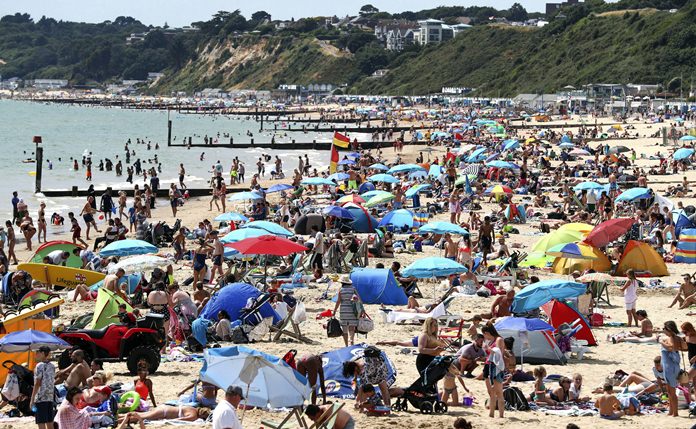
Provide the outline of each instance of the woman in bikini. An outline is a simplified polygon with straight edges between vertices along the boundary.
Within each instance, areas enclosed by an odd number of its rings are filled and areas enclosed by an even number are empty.
[[[45,210],[46,204],[43,202],[40,203],[40,208],[38,212],[37,227],[38,225],[38,233],[37,237],[38,239],[38,243],[42,243],[41,238],[43,233],[43,238],[45,243],[47,240],[46,235],[47,229],[47,225],[45,217]]]
[[[214,248],[204,241],[206,240],[201,238],[202,239],[198,239],[198,247],[195,251],[194,261],[193,268],[193,284],[195,285],[199,281],[204,281],[207,268],[206,263],[206,259],[208,255]]]
[[[164,329],[165,335],[169,336],[170,314],[169,308],[171,304],[171,298],[167,292],[164,282],[157,282],[155,285],[155,290],[149,293],[147,300],[151,312],[155,314],[162,314],[164,321]],[[166,348],[166,341],[162,348],[163,352]]]
[[[23,234],[26,240],[27,246],[27,250],[32,250],[32,246],[31,241],[32,237],[36,234],[37,229],[33,224],[33,220],[27,211],[20,225],[20,230]]]
[[[126,419],[128,423],[136,423],[143,420],[175,420],[180,421],[193,422],[199,419],[206,420],[211,413],[210,408],[199,408],[188,406],[179,405],[179,406],[162,405],[145,412],[134,412],[126,414],[119,423]]]

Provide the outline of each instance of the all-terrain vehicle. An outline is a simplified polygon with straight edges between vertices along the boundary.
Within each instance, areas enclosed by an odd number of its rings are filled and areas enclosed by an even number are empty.
[[[160,361],[160,351],[165,344],[166,338],[164,331],[164,320],[162,315],[150,313],[144,317],[137,320],[135,327],[130,328],[124,325],[112,324],[102,329],[91,330],[82,328],[76,329],[69,328],[62,332],[58,333],[58,337],[69,343],[74,347],[63,352],[59,359],[59,368],[63,369],[69,366],[71,361],[70,356],[75,349],[80,349],[85,353],[85,358],[89,363],[93,358],[98,358],[106,362],[126,361],[129,372],[133,375],[137,374],[138,365],[142,360],[147,363],[150,373],[154,373],[158,368]]]

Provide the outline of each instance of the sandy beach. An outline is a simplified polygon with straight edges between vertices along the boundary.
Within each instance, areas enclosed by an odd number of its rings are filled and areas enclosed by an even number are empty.
[[[450,427],[456,417],[464,417],[472,422],[474,428],[506,427],[511,428],[563,428],[568,423],[575,423],[584,429],[616,428],[630,426],[666,428],[688,428],[694,423],[686,417],[688,411],[680,410],[680,418],[668,417],[664,414],[625,417],[618,421],[608,421],[595,417],[559,417],[536,411],[507,413],[504,419],[490,419],[484,403],[488,395],[483,381],[467,379],[465,383],[475,398],[473,407],[451,407],[446,415],[424,415],[414,412],[395,412],[387,417],[368,417],[353,410],[353,401],[346,401],[345,407],[355,419],[359,428],[388,428],[396,425],[421,429]],[[606,337],[626,328],[599,327],[592,329],[600,345],[591,348],[581,361],[572,358],[566,366],[546,366],[548,374],[558,374],[570,377],[575,373],[583,374],[585,393],[603,385],[604,379],[620,369],[628,373],[634,371],[651,374],[653,358],[661,352],[657,344],[612,344]],[[325,284],[298,290],[294,295],[305,302],[308,319],[300,326],[304,334],[318,343],[313,345],[290,342],[257,342],[250,347],[281,357],[291,348],[298,349],[299,353],[321,353],[344,346],[341,338],[327,338],[323,320],[315,320],[316,315],[327,309],[333,309],[333,302],[316,300],[324,292]],[[658,153],[667,154],[674,148],[661,146],[662,138],[647,138],[664,124],[649,124],[642,120],[629,119],[627,123],[636,128],[628,131],[639,136],[631,139],[602,140],[603,144],[628,146],[637,152],[637,167],[648,169],[659,165],[659,160],[650,158]],[[158,402],[176,399],[178,390],[195,379],[201,367],[199,362],[165,362],[151,377]],[[639,291],[637,308],[646,310],[655,327],[661,327],[665,321],[674,320],[679,323],[695,319],[686,316],[687,310],[668,309],[676,290],[670,286],[662,289],[643,289]],[[378,305],[367,305],[367,311],[375,320],[375,329],[366,337],[360,335],[359,340],[369,343],[392,340],[407,341],[421,331],[421,324],[401,325],[382,323]],[[403,346],[381,346],[398,369],[397,386],[409,386],[418,376],[415,365],[415,354],[402,353]],[[189,199],[176,215],[185,226],[193,227],[204,218],[212,219],[220,212],[208,211],[209,198]],[[543,236],[539,229],[539,222],[516,225],[520,234],[510,234],[507,242],[512,250],[529,251],[532,245]],[[454,299],[448,312],[468,318],[475,314],[488,311],[494,298],[473,297]],[[648,185],[657,193],[662,193],[670,186],[681,182],[684,175],[696,190],[696,171],[690,170],[676,175],[648,176]],[[602,304],[598,309],[609,321],[626,322],[622,295],[615,285],[609,289],[612,307]],[[398,253],[393,259],[370,258],[370,268],[380,262],[388,266],[397,259],[403,267],[424,256],[440,256],[439,250],[427,245],[421,254]],[[54,327],[92,309],[94,304],[90,302],[67,302],[61,309],[61,316],[53,322]],[[281,419],[280,414],[254,409],[240,412],[244,428],[262,428],[261,419]],[[696,271],[695,265],[668,263],[669,276],[660,278],[668,286],[678,285],[682,274]],[[419,300],[422,305],[432,302],[447,290],[440,284],[421,280],[420,287],[425,296]],[[170,225],[175,222],[167,202],[160,198],[150,220],[166,220]],[[132,381],[124,363],[105,364],[105,369],[114,374],[113,381]],[[184,261],[174,266],[174,276],[180,283],[191,275],[191,261]],[[401,162],[413,162],[424,146],[405,146]],[[23,420],[9,424],[0,420],[0,429],[35,427],[31,420]],[[536,275],[543,279],[565,277],[540,269],[529,269],[528,275]],[[21,262],[32,256],[21,239],[17,245],[17,255]],[[69,239],[69,232],[53,233],[49,224],[49,239]],[[515,383],[526,395],[534,390],[533,383]],[[695,197],[672,198],[673,203],[680,201],[685,205],[696,204]],[[481,215],[498,209],[496,204],[484,203]],[[385,159],[392,161],[394,157],[391,146],[383,149]],[[429,156],[443,158],[444,148],[437,147]],[[531,134],[532,130],[519,130],[518,138],[522,140]],[[243,206],[227,202],[228,210],[240,211]],[[443,213],[430,220],[449,221],[448,213]],[[290,165],[285,166],[286,171],[296,168],[296,158],[291,157]],[[566,120],[535,124],[541,127],[551,124],[572,122]],[[287,179],[283,181],[263,181],[264,187],[276,183],[288,183]],[[221,161],[228,166],[235,152],[230,150],[230,159]],[[172,253],[172,248],[162,248],[162,254]],[[153,422],[148,427],[170,427]],[[37,207],[30,207],[30,211],[35,218]],[[333,284],[330,295],[338,289],[338,284]],[[600,118],[600,122],[611,122],[611,118]],[[524,364],[524,370],[531,370],[534,366]],[[577,131],[570,127],[558,131]],[[589,146],[596,147],[600,142],[592,142]],[[190,285],[182,290],[192,292]],[[558,193],[549,193],[553,200]],[[217,399],[224,399],[221,392]]]

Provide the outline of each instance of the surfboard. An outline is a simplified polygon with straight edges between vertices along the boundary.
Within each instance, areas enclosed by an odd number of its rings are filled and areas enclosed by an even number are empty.
[[[18,265],[17,269],[26,271],[33,279],[45,284],[57,285],[69,288],[74,288],[79,284],[83,283],[89,286],[105,278],[105,274],[93,271],[54,265],[38,263],[24,263]]]
[[[47,301],[43,301],[30,305],[25,305],[16,310],[9,310],[5,312],[5,316],[0,319],[0,323],[7,325],[23,320],[48,310],[59,306],[65,303],[65,300],[57,296],[54,296]]]

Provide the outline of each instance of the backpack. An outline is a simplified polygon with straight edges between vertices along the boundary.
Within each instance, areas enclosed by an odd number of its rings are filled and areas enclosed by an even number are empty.
[[[343,332],[339,320],[335,318],[332,318],[328,320],[327,327],[327,337],[332,338],[334,338],[339,337],[343,335]]]
[[[242,324],[231,329],[231,342],[238,344],[246,344],[250,342],[248,334],[254,328],[249,325]]]
[[[520,389],[516,387],[508,387],[504,389],[503,394],[505,403],[505,407],[507,410],[520,411],[530,411],[529,403]]]

